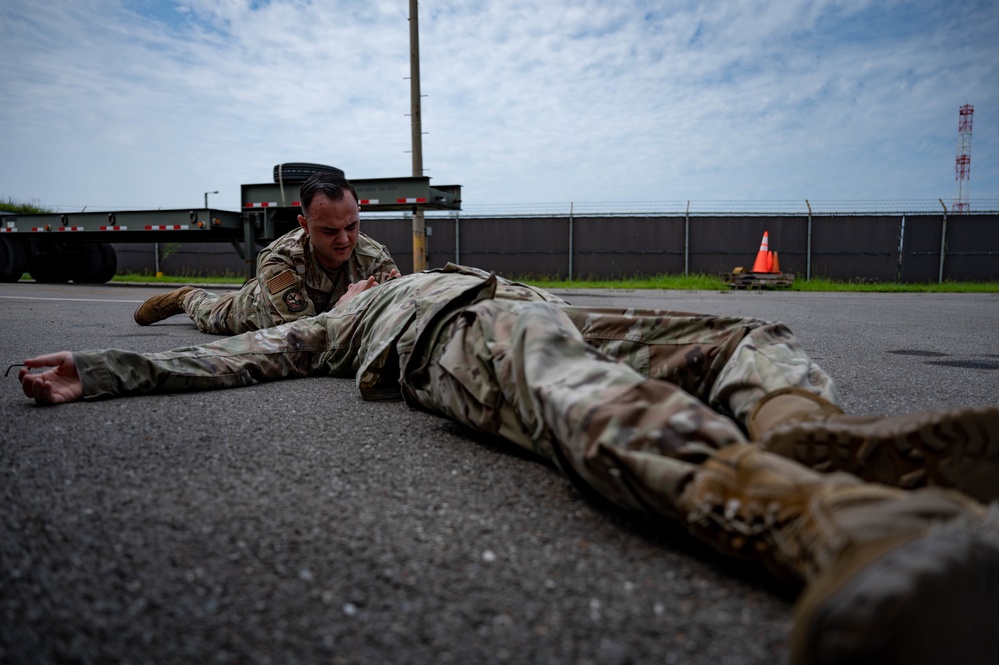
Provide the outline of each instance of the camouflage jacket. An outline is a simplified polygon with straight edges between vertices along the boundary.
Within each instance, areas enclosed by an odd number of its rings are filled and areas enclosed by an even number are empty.
[[[73,354],[87,397],[198,390],[242,386],[265,381],[319,374],[345,377],[354,376],[362,396],[373,399],[399,397],[401,373],[419,370],[437,333],[461,308],[484,298],[497,298],[565,304],[560,298],[529,286],[499,278],[477,269],[450,264],[445,268],[401,277],[364,292],[334,310],[267,329],[242,334],[203,345],[150,354],[119,350],[79,352]]]
[[[282,236],[260,251],[257,258],[257,274],[253,290],[253,298],[260,309],[265,311],[273,325],[296,320],[330,310],[344,293],[350,284],[374,276],[380,283],[397,266],[384,246],[362,233],[358,233],[358,240],[348,263],[331,275],[321,266],[312,250],[308,237],[302,228]]]

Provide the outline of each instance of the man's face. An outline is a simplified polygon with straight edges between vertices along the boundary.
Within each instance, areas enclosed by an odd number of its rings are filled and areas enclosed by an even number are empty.
[[[310,242],[320,264],[328,270],[337,270],[350,258],[357,241],[359,230],[359,206],[348,190],[340,201],[334,201],[321,192],[317,194],[308,209],[307,216],[299,215],[298,221],[310,238]]]

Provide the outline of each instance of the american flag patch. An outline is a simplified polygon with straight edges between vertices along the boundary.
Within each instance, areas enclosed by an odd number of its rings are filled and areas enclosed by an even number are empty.
[[[290,270],[286,270],[269,279],[266,283],[268,291],[273,294],[277,294],[286,289],[297,284],[297,279],[294,271]]]

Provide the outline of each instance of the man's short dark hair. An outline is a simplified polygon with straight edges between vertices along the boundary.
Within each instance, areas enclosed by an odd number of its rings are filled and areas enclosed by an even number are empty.
[[[354,199],[355,203],[359,202],[357,194],[351,183],[342,176],[331,173],[326,172],[322,173],[316,173],[309,177],[302,185],[300,189],[300,202],[304,216],[308,216],[308,210],[317,194],[321,193],[335,201],[343,200],[346,191],[350,192]]]

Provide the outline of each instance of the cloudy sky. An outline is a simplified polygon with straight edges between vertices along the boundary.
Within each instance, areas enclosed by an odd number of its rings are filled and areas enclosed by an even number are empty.
[[[805,198],[821,210],[932,208],[954,200],[958,107],[975,104],[970,188],[972,209],[999,209],[999,7],[994,0],[459,0],[422,0],[419,13],[424,167],[435,184],[462,184],[466,211],[523,211],[561,205],[624,207],[645,201],[704,210],[803,207]],[[208,190],[212,207],[238,209],[240,183],[269,182],[276,163],[296,161],[335,165],[354,178],[411,176],[408,1],[391,0],[2,0],[0,12],[0,197],[68,210],[183,208],[201,204]]]

